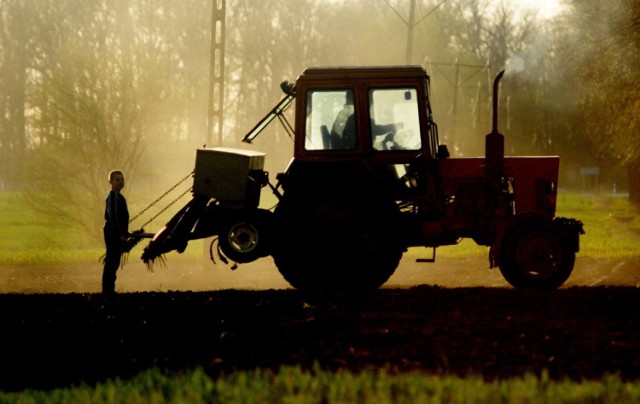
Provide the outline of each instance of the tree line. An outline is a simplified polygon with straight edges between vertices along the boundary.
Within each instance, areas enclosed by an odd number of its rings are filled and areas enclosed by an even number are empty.
[[[18,191],[45,216],[96,234],[105,192],[106,172],[119,167],[128,174],[128,192],[137,193],[135,199],[150,200],[149,194],[192,170],[196,148],[206,144],[212,2],[189,0],[0,0],[0,189]],[[565,184],[579,184],[577,170],[579,166],[602,166],[603,177],[619,182],[621,169],[639,170],[635,81],[638,69],[640,5],[636,0],[615,0],[604,5],[595,0],[568,1],[567,12],[553,20],[541,20],[533,14],[487,0],[416,0],[414,12],[416,24],[412,29],[411,63],[424,65],[432,76],[432,100],[442,139],[456,156],[482,154],[483,136],[491,129],[491,80],[501,69],[508,69],[501,95],[501,131],[506,134],[507,154],[560,154]],[[238,146],[238,140],[280,99],[279,81],[292,80],[308,66],[405,64],[410,2],[402,0],[358,1],[301,0],[231,0],[226,2],[224,116],[223,145]],[[265,149],[272,170],[283,170],[292,152],[292,141],[275,125],[257,147]],[[629,189],[637,201],[638,189]]]

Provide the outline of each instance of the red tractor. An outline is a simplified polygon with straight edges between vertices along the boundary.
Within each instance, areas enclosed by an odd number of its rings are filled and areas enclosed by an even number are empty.
[[[171,250],[183,251],[189,240],[217,235],[221,254],[240,264],[271,255],[282,276],[295,288],[306,291],[353,291],[379,288],[393,274],[404,252],[410,247],[433,247],[432,258],[419,261],[434,262],[436,247],[456,244],[463,238],[472,238],[477,244],[489,247],[489,267],[498,267],[507,281],[517,288],[555,289],[563,284],[572,272],[583,224],[579,220],[555,217],[559,157],[504,157],[504,137],[497,131],[497,104],[500,73],[494,82],[493,131],[486,136],[486,157],[450,158],[446,145],[440,145],[430,103],[428,74],[421,66],[309,68],[292,84],[285,82],[280,85],[285,95],[277,105],[242,141],[249,143],[277,116],[294,139],[294,155],[285,171],[276,175],[277,183],[273,185],[264,169],[264,154],[241,149],[207,148],[197,150],[192,200],[152,239],[141,257],[146,263]],[[268,185],[280,200],[273,212],[258,208],[261,189]],[[295,102],[295,123],[292,127],[282,113]]]

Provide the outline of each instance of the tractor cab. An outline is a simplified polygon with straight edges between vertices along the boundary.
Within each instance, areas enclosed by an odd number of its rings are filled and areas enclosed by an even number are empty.
[[[432,155],[437,148],[437,140],[428,97],[428,76],[423,68],[416,66],[397,67],[351,68],[308,68],[299,76],[295,86],[297,110],[295,123],[296,131],[295,158],[306,159],[325,158],[329,155],[352,157],[363,155],[381,161],[403,160],[419,154]]]
[[[344,164],[350,166],[350,172],[367,172],[366,176],[372,175],[381,179],[399,192],[415,187],[417,183],[406,180],[413,164],[427,165],[435,159],[438,150],[437,127],[433,121],[429,99],[429,79],[424,69],[418,66],[393,67],[307,68],[295,83],[296,108],[294,162],[298,164],[325,165]],[[352,166],[359,166],[358,170],[352,170]]]

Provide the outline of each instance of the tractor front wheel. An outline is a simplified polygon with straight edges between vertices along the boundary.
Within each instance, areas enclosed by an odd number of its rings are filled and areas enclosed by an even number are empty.
[[[575,254],[552,227],[545,225],[529,224],[508,233],[502,248],[500,270],[506,280],[513,286],[517,288],[542,289],[554,289],[560,287],[569,277],[573,269],[575,258]]]

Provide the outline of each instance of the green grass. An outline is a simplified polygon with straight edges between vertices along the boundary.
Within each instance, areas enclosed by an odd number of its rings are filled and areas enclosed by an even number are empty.
[[[17,194],[9,192],[0,192],[0,261],[0,265],[21,265],[75,263],[91,262],[99,259],[104,252],[102,246],[90,247],[79,247],[87,244],[77,235],[71,234],[68,229],[48,225],[39,221],[37,215],[21,204]],[[623,197],[600,196],[589,194],[568,194],[562,193],[558,195],[557,216],[575,218],[583,221],[586,234],[581,237],[581,250],[578,256],[602,259],[624,259],[640,257],[640,217],[636,209]],[[437,258],[477,258],[486,259],[489,248],[476,245],[472,240],[464,239],[457,245],[437,248]],[[203,240],[191,241],[184,254],[170,253],[172,260],[193,260],[203,256]],[[174,212],[170,211],[159,218],[146,230],[151,233],[159,229]],[[430,256],[431,250],[420,248],[411,248],[407,254],[418,257]],[[275,201],[264,199],[263,207],[271,207]],[[137,255],[139,250],[134,250],[133,254]]]
[[[56,264],[97,262],[104,253],[104,246],[91,246],[91,242],[87,238],[72,232],[67,228],[46,223],[41,220],[40,215],[31,210],[21,202],[19,194],[11,192],[0,192],[0,265],[21,266]],[[190,260],[200,258],[203,253],[203,240],[197,240],[190,243],[186,251],[182,254],[174,254],[178,261],[185,259]],[[152,227],[145,231],[152,232],[159,230],[175,211],[164,214],[152,223]],[[142,251],[139,246],[131,253],[137,256]],[[100,235],[103,231],[99,226],[95,231]],[[141,245],[147,244],[142,240]]]
[[[579,256],[601,259],[624,259],[640,257],[640,218],[637,209],[633,207],[625,197],[602,196],[579,194],[559,194],[557,204],[557,216],[567,217],[579,219],[584,223],[585,235],[581,236],[581,249]]]
[[[599,403],[618,402],[637,402],[640,398],[640,384],[621,381],[617,376],[608,376],[598,381],[573,382],[568,380],[552,381],[544,374],[539,377],[531,375],[511,379],[486,381],[479,377],[460,378],[453,376],[439,376],[418,372],[395,373],[385,370],[368,370],[357,373],[345,371],[329,372],[318,369],[308,372],[295,367],[285,367],[276,372],[265,370],[232,373],[213,380],[200,369],[177,375],[166,375],[156,370],[145,371],[129,381],[111,380],[97,385],[47,391],[26,391],[18,393],[0,393],[0,403],[45,403],[58,402],[77,403],[190,403],[231,402],[254,403],[440,403],[492,403],[507,402],[530,403],[558,403],[581,402]]]

